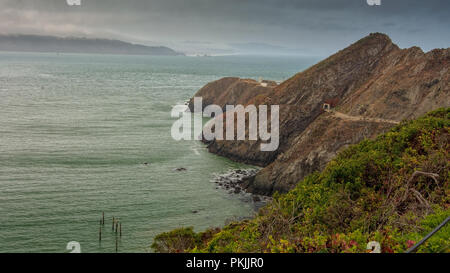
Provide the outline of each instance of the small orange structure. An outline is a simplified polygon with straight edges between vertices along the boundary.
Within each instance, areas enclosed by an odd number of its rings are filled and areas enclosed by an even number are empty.
[[[330,98],[332,99],[327,99],[323,101],[322,110],[325,111],[331,111],[332,109],[333,108],[337,106],[340,100],[339,98]]]

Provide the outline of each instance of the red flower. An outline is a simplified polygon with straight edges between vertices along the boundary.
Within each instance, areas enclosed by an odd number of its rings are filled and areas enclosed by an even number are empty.
[[[409,240],[406,242],[407,246],[408,249],[415,245],[417,243],[415,241]]]

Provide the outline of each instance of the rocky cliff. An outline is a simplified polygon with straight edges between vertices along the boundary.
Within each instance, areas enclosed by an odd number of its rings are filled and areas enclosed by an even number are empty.
[[[394,126],[402,120],[415,118],[436,108],[450,106],[449,81],[450,49],[438,49],[425,53],[419,48],[400,49],[384,34],[375,33],[368,36],[310,68],[296,75],[277,86],[262,87],[257,82],[235,78],[226,78],[209,84],[194,96],[204,96],[204,106],[212,103],[221,105],[230,104],[280,105],[280,148],[274,152],[260,152],[259,147],[260,141],[213,141],[207,144],[209,151],[240,161],[265,167],[253,178],[247,181],[245,185],[249,191],[261,194],[271,194],[275,191],[285,192],[294,187],[297,182],[312,172],[320,170],[344,147],[357,143],[365,138],[372,138]],[[331,111],[324,111],[322,106],[326,103],[331,105]]]
[[[261,96],[261,98],[265,98],[268,94],[272,92],[274,87],[276,87],[276,83],[271,81],[263,81],[262,84],[252,79],[242,79],[235,77],[227,77],[208,84],[199,90],[195,95],[195,97],[201,97],[203,101],[203,109],[207,106],[213,104],[220,105],[224,111],[225,109],[225,105],[247,105],[247,103],[256,97]],[[193,97],[189,102],[189,109],[194,112]]]

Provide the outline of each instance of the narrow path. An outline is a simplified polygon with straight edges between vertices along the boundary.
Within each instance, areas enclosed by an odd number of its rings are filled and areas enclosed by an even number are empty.
[[[361,116],[352,116],[333,110],[324,110],[327,112],[331,113],[335,116],[342,119],[346,120],[355,121],[362,121],[373,122],[384,123],[399,124],[400,122],[394,120],[390,120],[378,118],[372,118]]]

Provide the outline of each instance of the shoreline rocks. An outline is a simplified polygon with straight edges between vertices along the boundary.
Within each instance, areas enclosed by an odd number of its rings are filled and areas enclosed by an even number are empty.
[[[266,203],[271,200],[271,197],[255,194],[246,191],[246,181],[254,178],[259,171],[259,169],[236,169],[220,174],[214,174],[214,179],[210,180],[216,184],[216,189],[222,189],[228,192],[228,194],[234,195],[238,195],[245,202],[250,202],[254,203],[256,208],[258,208],[262,206]]]

